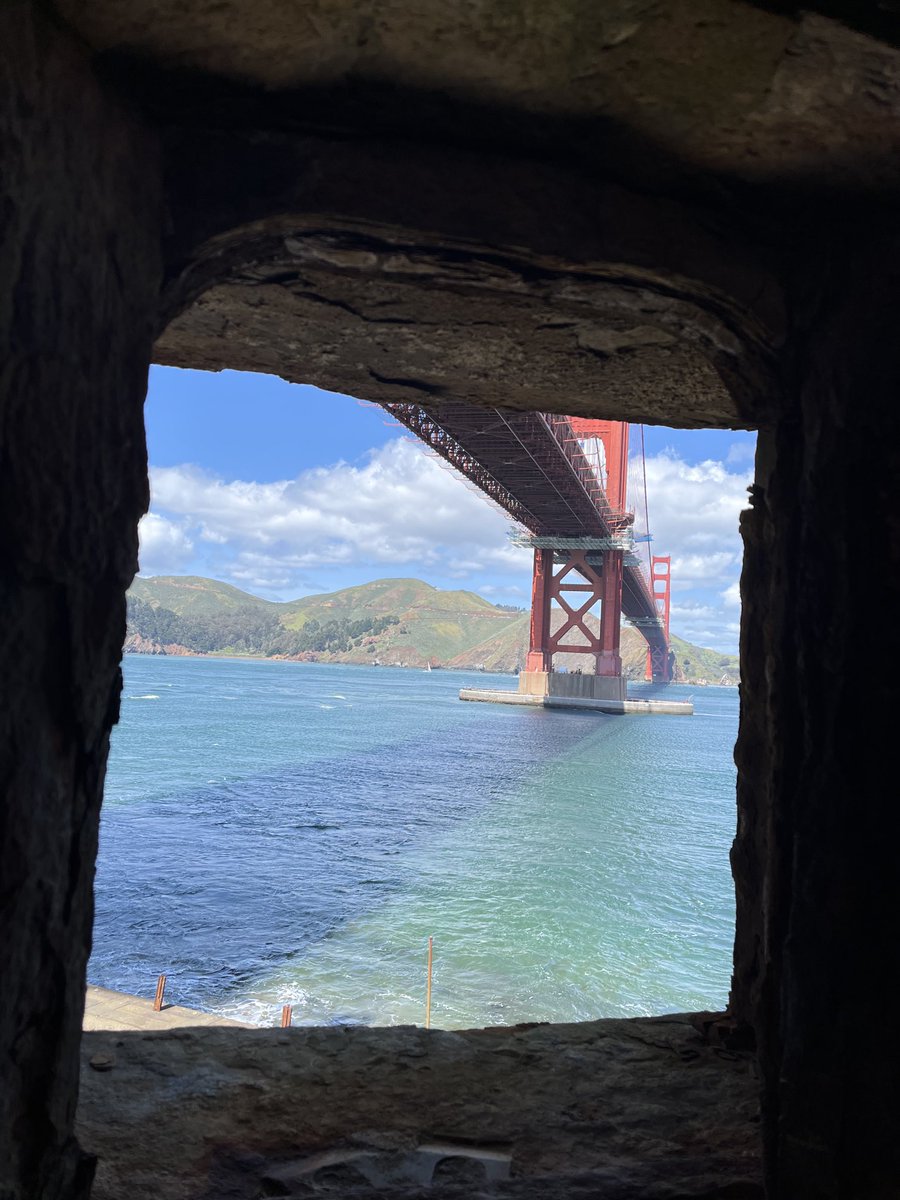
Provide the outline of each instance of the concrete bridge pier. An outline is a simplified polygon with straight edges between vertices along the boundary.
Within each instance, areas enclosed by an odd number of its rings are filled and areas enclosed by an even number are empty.
[[[518,678],[518,690],[520,694],[533,696],[560,697],[606,700],[626,700],[626,682],[621,673],[614,675],[560,673],[551,671],[523,671]]]

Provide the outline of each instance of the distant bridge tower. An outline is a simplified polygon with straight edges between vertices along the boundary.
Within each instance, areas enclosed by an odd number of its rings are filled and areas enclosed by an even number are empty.
[[[629,426],[625,423],[569,417],[571,429],[585,458],[598,477],[597,501],[609,536],[533,536],[534,555],[530,641],[525,670],[519,677],[519,692],[621,700],[626,694],[620,651],[624,552],[629,545],[633,515],[626,511],[626,498]],[[553,673],[553,657],[558,653],[591,655],[594,660],[594,674]],[[589,624],[588,615],[599,601],[599,635]],[[562,623],[552,631],[552,610],[554,600],[562,611]]]
[[[662,621],[665,634],[665,646],[655,645],[648,646],[645,679],[649,682],[670,682],[672,678],[672,653],[669,648],[670,605],[671,591],[671,556],[651,556],[650,586],[656,608]]]

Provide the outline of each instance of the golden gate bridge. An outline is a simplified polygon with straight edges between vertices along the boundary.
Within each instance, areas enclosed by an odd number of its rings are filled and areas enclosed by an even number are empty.
[[[621,617],[638,629],[647,643],[646,680],[669,683],[672,673],[669,636],[671,557],[650,554],[646,571],[635,549],[634,512],[627,506],[629,427],[626,423],[552,414],[483,408],[458,400],[438,400],[426,407],[414,403],[386,402],[384,408],[515,521],[523,531],[514,539],[534,550],[529,650],[519,681],[519,692],[537,696],[567,695],[606,701],[626,700],[620,648]],[[594,670],[573,678],[554,671],[554,656],[562,653],[592,656]],[[562,623],[551,621],[554,602],[562,612]],[[599,606],[599,624],[589,619]]]

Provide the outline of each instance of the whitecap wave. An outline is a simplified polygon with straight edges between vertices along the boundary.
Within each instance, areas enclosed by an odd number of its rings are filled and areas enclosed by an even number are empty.
[[[266,997],[254,996],[218,1005],[216,1011],[218,1015],[254,1026],[263,1028],[280,1026],[282,1005],[289,1002],[294,1009],[294,1023],[298,1024],[302,1019],[302,1012],[309,1002],[307,993],[295,987],[286,987],[284,994],[272,995]]]

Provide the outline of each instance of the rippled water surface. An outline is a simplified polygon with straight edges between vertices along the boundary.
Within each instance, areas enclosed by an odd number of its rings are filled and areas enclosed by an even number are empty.
[[[435,938],[433,1023],[451,1027],[531,1020],[567,1020],[722,1007],[728,987],[734,904],[727,856],[735,821],[733,749],[739,704],[733,688],[696,689],[694,717],[617,717],[460,703],[460,686],[516,686],[513,678],[451,672],[227,660],[128,657],[121,722],[114,734],[102,824],[91,982],[151,996],[158,972],[169,974],[169,1000],[265,1024],[276,1023],[282,1003],[294,1004],[294,1023],[422,1023],[427,936]]]

